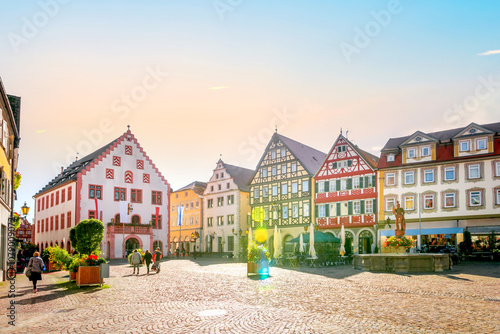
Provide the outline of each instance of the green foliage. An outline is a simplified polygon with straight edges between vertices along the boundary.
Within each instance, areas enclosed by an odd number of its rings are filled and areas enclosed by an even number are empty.
[[[34,252],[38,250],[38,246],[35,244],[31,242],[29,242],[22,246],[23,250],[27,250],[28,252],[32,254]]]
[[[53,247],[50,247],[46,248],[46,249],[48,253],[48,260],[52,262],[58,268],[61,264],[62,265],[66,267],[71,260],[70,256],[66,250],[57,246]]]
[[[75,249],[81,254],[85,254],[87,255],[100,253],[100,243],[102,242],[104,234],[104,226],[102,222],[96,219],[89,219],[80,221],[75,227],[71,228],[75,230],[76,245]],[[70,239],[73,244],[71,237],[70,233]]]
[[[129,263],[130,265],[131,263],[131,257],[134,252],[131,252],[127,257],[127,259]],[[141,255],[141,257],[144,256],[144,253],[142,249],[137,249]]]
[[[271,256],[269,252],[266,247],[262,244],[258,244],[254,241],[252,240],[249,245],[248,248],[248,261],[256,263],[262,260],[266,260],[270,262]]]
[[[13,222],[13,229],[16,230],[20,227],[21,222],[20,215],[15,212],[13,214],[12,224]]]
[[[472,246],[473,246],[471,233],[470,232],[466,230],[465,232],[464,230],[464,251],[469,253],[472,252]]]
[[[65,269],[71,272],[76,273],[78,270],[79,265],[80,267],[81,258],[82,257],[78,254],[74,255],[73,256],[66,266]]]
[[[76,231],[75,227],[74,227],[70,229],[69,237],[71,244],[72,248],[75,249],[76,249],[77,240],[76,237]]]
[[[414,245],[414,240],[405,236],[399,237],[392,236],[386,239],[383,247],[396,247],[403,246],[407,249],[413,247]]]

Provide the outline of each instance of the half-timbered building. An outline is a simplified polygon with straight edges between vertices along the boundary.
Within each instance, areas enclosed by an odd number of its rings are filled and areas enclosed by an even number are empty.
[[[263,227],[271,231],[276,224],[281,231],[283,249],[285,253],[293,251],[293,245],[288,241],[304,231],[304,227],[313,222],[313,197],[312,180],[325,158],[326,154],[313,148],[286,137],[277,133],[274,133],[259,162],[250,183],[250,205],[253,210],[258,207],[262,208],[265,213],[263,222],[252,221],[252,228]],[[273,255],[273,236],[267,242]]]
[[[348,140],[345,136],[340,133],[322,165],[314,177],[315,185],[315,216],[318,227],[326,232],[331,232],[338,236],[342,225],[344,225],[346,237],[346,252],[352,251],[358,253],[372,253],[376,245],[377,204],[376,171],[379,158],[361,149]]]
[[[57,245],[72,252],[68,231],[83,219],[95,218],[101,220],[105,225],[104,240],[100,248],[107,258],[122,258],[135,248],[148,249],[159,247],[164,254],[168,251],[169,236],[169,201],[170,185],[140,145],[129,129],[117,139],[88,155],[72,163],[35,195],[35,209],[36,241],[40,250]]]

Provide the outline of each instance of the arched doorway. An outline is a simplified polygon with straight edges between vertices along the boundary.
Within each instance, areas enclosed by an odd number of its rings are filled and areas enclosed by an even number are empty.
[[[371,231],[365,230],[360,233],[358,242],[359,246],[359,253],[362,254],[370,254],[372,253],[373,235]]]
[[[129,238],[126,242],[126,255],[127,255],[133,252],[133,250],[137,249],[141,246],[140,245],[139,241],[135,238]]]
[[[70,253],[71,247],[70,241],[68,239],[66,249],[68,253]]]
[[[137,215],[133,215],[131,221],[132,219],[132,224],[137,225],[141,224],[141,220],[139,216]]]
[[[119,224],[120,222],[120,214],[116,214],[114,220],[114,222],[115,224]]]
[[[345,231],[345,247],[346,255],[348,255],[352,254],[353,250],[353,246],[354,236],[350,231]]]

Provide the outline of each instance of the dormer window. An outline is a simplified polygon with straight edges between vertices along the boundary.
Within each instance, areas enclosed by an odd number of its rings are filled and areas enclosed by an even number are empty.
[[[394,162],[395,160],[395,154],[388,154],[386,157],[387,162]]]
[[[486,138],[479,138],[481,139],[476,139],[476,150],[483,150],[487,148],[487,143]]]
[[[464,141],[460,141],[459,144],[459,148],[460,152],[466,152],[470,151],[470,141],[468,140]]]
[[[407,151],[407,157],[410,158],[415,158],[416,156],[416,152],[415,148],[408,148]]]
[[[431,151],[429,146],[425,146],[421,148],[421,156],[424,157],[430,156],[430,151]]]

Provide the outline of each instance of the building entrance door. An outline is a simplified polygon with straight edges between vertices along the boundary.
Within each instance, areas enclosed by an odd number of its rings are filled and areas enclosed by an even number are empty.
[[[126,254],[128,257],[128,254],[132,253],[134,249],[138,249],[139,247],[139,242],[138,240],[134,238],[131,238],[126,241]]]

